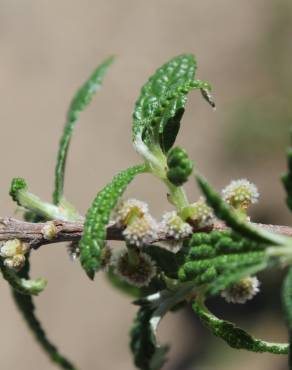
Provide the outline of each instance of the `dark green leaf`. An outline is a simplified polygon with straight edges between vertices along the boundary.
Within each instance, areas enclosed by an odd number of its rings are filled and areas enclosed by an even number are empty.
[[[48,339],[46,334],[42,326],[35,313],[35,306],[32,297],[28,295],[24,295],[17,292],[16,290],[12,289],[12,293],[16,304],[24,319],[26,323],[32,332],[35,338],[44,351],[45,351],[51,360],[61,368],[67,370],[77,370],[73,364],[62,355],[59,352],[56,346]],[[27,261],[25,266],[19,274],[18,278],[21,279],[29,280],[29,262]]]
[[[133,124],[132,128],[134,144],[139,152],[139,144],[141,140],[149,147],[153,145],[161,145],[163,150],[166,151],[173,145],[179,128],[179,123],[182,116],[188,93],[193,89],[204,88],[211,88],[208,84],[204,82],[194,80],[196,68],[196,62],[193,55],[184,54],[174,58],[159,68],[143,87],[139,98],[136,103],[133,118]]]
[[[134,356],[134,362],[137,367],[141,370],[160,370],[165,361],[165,356],[168,350],[168,347],[161,347],[157,346],[156,342],[155,335],[150,324],[151,319],[153,314],[153,310],[148,307],[141,307],[137,314],[132,328],[130,334],[130,347],[132,352]]]
[[[101,267],[101,253],[103,248],[104,248],[106,236],[106,227],[109,221],[110,214],[123,194],[126,188],[136,175],[145,171],[145,165],[139,165],[128,169],[121,172],[113,178],[113,180],[100,191],[97,195],[91,206],[87,212],[84,227],[83,235],[80,244],[80,261],[88,276],[92,279],[94,278],[95,274]]]
[[[219,319],[211,313],[203,306],[196,302],[192,305],[194,310],[202,321],[211,331],[214,335],[219,337],[224,340],[227,344],[233,348],[240,349],[245,349],[254,352],[269,352],[275,354],[288,354],[289,344],[272,343],[260,340],[255,338],[242,329],[236,326],[231,322]]]
[[[113,57],[109,57],[101,63],[91,75],[89,78],[78,91],[71,102],[67,115],[67,119],[60,142],[57,158],[57,162],[55,170],[55,187],[53,195],[53,200],[55,204],[59,204],[63,195],[64,180],[64,176],[67,154],[73,130],[81,113],[91,101],[94,95],[101,85],[108,68],[112,63],[114,59]]]

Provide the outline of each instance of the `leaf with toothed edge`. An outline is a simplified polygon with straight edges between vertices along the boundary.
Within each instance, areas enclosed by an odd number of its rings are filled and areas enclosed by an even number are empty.
[[[109,221],[110,214],[113,209],[124,192],[129,183],[133,180],[136,175],[145,172],[146,169],[144,165],[138,165],[125,170],[116,175],[111,182],[102,189],[97,195],[91,206],[87,212],[84,226],[83,235],[80,242],[80,262],[90,279],[94,279],[95,273],[101,268],[101,252],[105,245],[106,233],[106,227]]]
[[[67,115],[67,119],[60,142],[57,158],[57,162],[55,170],[55,187],[53,195],[53,200],[55,204],[60,204],[63,194],[64,176],[67,154],[73,130],[82,111],[86,108],[101,85],[104,77],[109,67],[114,62],[114,58],[112,55],[101,63],[77,92],[71,102]]]
[[[140,96],[136,103],[133,118],[132,132],[134,145],[139,153],[139,145],[141,145],[141,141],[150,148],[153,146],[160,146],[165,153],[171,148],[179,131],[180,121],[182,117],[187,99],[187,94],[194,89],[210,89],[210,85],[204,81],[194,80],[196,68],[196,62],[194,56],[189,54],[183,54],[172,59],[157,70],[154,74],[142,88]]]
[[[18,292],[14,289],[12,289],[12,293],[15,303],[23,317],[27,325],[32,332],[36,340],[41,347],[51,360],[53,362],[61,368],[65,370],[78,370],[75,366],[59,352],[57,348],[48,338],[42,326],[35,313],[35,307],[33,299],[31,296],[22,294]],[[29,281],[29,272],[30,266],[28,258],[23,269],[17,274],[19,279]]]
[[[236,326],[231,322],[219,319],[210,312],[201,303],[195,302],[192,307],[201,320],[211,331],[215,336],[219,337],[224,340],[227,344],[233,348],[239,349],[243,349],[254,352],[258,352],[262,353],[267,352],[275,354],[288,354],[289,344],[283,343],[273,343],[257,339],[252,336],[242,329]]]
[[[134,356],[134,361],[136,366],[141,370],[159,370],[166,361],[166,354],[168,351],[168,346],[161,347],[157,345],[156,340],[156,334],[153,329],[150,323],[153,313],[152,309],[146,306],[140,308],[137,314],[132,328],[130,332],[130,347]]]

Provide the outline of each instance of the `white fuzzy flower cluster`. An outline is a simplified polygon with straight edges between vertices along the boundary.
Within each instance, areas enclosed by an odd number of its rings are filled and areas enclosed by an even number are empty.
[[[187,223],[182,220],[182,218],[178,215],[176,211],[170,211],[172,212],[168,212],[163,215],[162,222],[160,223],[160,227],[163,232],[177,240],[183,239],[192,234],[192,227]]]
[[[149,213],[148,204],[144,202],[140,201],[136,199],[127,199],[129,200],[124,200],[119,203],[114,212],[113,221],[117,224],[125,227],[123,234],[127,243],[134,246],[138,247],[142,247],[157,238],[158,227],[157,223],[154,219]]]
[[[0,256],[5,259],[4,260],[4,264],[5,266],[16,270],[20,270],[24,265],[25,261],[25,255],[29,250],[29,245],[26,243],[18,239],[12,239],[14,240],[9,240],[0,246]]]
[[[243,304],[247,302],[245,301],[251,300],[259,291],[260,282],[259,281],[256,277],[248,277],[241,279],[239,282],[235,283],[228,288],[222,291],[221,296],[229,303],[238,303]]]
[[[195,227],[201,229],[205,228],[214,224],[214,215],[212,210],[206,203],[203,197],[201,197],[198,201],[194,203],[190,206],[191,210],[191,220]]]
[[[252,204],[257,202],[259,197],[259,193],[257,187],[252,183],[245,179],[233,180],[228,186],[223,189],[222,194],[224,200],[233,207],[236,208],[246,209]]]
[[[123,200],[119,203],[114,212],[113,221],[118,224],[125,226],[127,225],[133,215],[134,215],[138,217],[143,217],[143,216],[148,214],[149,213],[148,204],[144,202],[140,201],[136,199],[126,199],[128,200]]]
[[[148,214],[147,214],[140,218],[137,218],[127,226],[123,233],[125,239],[129,244],[134,245],[138,247],[142,247],[148,244],[152,241],[157,238],[157,234],[158,228],[157,222]]]
[[[139,287],[148,286],[150,282],[155,275],[157,270],[155,263],[147,254],[141,252],[136,256],[137,260],[135,264],[131,264],[129,258],[129,251],[124,251],[118,256],[113,258],[112,263],[114,267],[114,272],[123,280],[134,286]]]

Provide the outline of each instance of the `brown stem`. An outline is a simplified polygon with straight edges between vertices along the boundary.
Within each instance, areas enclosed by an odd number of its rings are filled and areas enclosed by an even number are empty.
[[[46,223],[31,223],[22,221],[9,217],[5,217],[0,219],[0,242],[3,241],[16,238],[29,243],[31,247],[36,249],[42,245],[44,245],[68,241],[69,242],[79,241],[82,235],[83,229],[83,222],[71,222],[55,220],[50,222],[54,223],[57,231],[55,237],[48,241],[44,236],[42,231]],[[292,236],[292,228],[287,226],[269,225],[257,223],[255,225],[275,233],[288,236]],[[107,228],[107,240],[124,240],[122,233],[123,230],[115,225],[109,225]],[[158,232],[158,238],[152,241],[154,243],[163,241],[172,240],[172,237],[163,232]],[[219,230],[225,230],[227,227],[221,222],[216,222],[212,229]]]

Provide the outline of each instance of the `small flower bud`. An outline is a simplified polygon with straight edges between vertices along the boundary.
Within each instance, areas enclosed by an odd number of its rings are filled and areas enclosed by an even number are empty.
[[[252,183],[245,179],[238,180],[232,181],[229,185],[224,188],[222,192],[223,198],[229,205],[236,209],[246,210],[250,205],[257,202],[259,197],[259,193],[257,187]]]
[[[139,253],[136,255],[136,259],[135,263],[132,263],[129,257],[129,251],[125,251],[116,258],[113,259],[114,270],[117,275],[122,279],[134,286],[139,287],[148,286],[150,282],[156,273],[156,267],[154,262],[147,254],[143,253]]]
[[[54,222],[50,221],[48,223],[47,221],[45,225],[42,229],[42,233],[45,239],[50,240],[51,240],[56,236],[57,232],[57,228]]]
[[[17,270],[19,270],[24,266],[25,262],[25,255],[29,250],[29,245],[26,243],[18,239],[12,239],[14,240],[9,240],[4,243],[0,248],[0,256],[5,259],[4,260],[3,262],[6,267],[11,268]]]
[[[134,245],[138,247],[142,247],[144,245],[149,244],[153,240],[157,238],[158,225],[154,219],[150,215],[146,215],[140,218],[136,218],[133,222],[129,224],[123,232],[125,239],[129,244]]]
[[[18,271],[24,266],[25,262],[25,256],[20,254],[14,256],[13,257],[5,258],[3,263],[4,263],[5,266],[9,268],[14,269],[17,271]]]
[[[196,229],[203,229],[207,227],[212,226],[214,221],[214,215],[212,209],[208,206],[203,198],[200,198],[198,201],[184,208],[181,212],[181,217],[187,221],[189,223]]]
[[[192,228],[188,223],[184,222],[180,216],[174,211],[172,211],[164,214],[160,226],[161,230],[165,232],[168,235],[173,237],[178,240],[181,239],[185,238],[190,235],[192,234]]]
[[[116,209],[114,213],[114,221],[119,224],[124,226],[128,225],[129,222],[133,216],[136,216],[140,218],[148,214],[149,210],[148,209],[148,204],[144,202],[134,199],[129,199],[125,201],[124,200],[120,202]]]
[[[252,299],[259,291],[259,284],[260,286],[259,280],[255,277],[247,277],[235,283],[228,288],[222,291],[221,296],[229,303],[238,303],[242,304],[247,302],[247,301]]]
[[[29,249],[29,245],[26,243],[18,239],[12,239],[14,240],[9,240],[4,243],[0,248],[0,256],[4,258],[14,257],[16,255],[23,255],[27,253]]]

